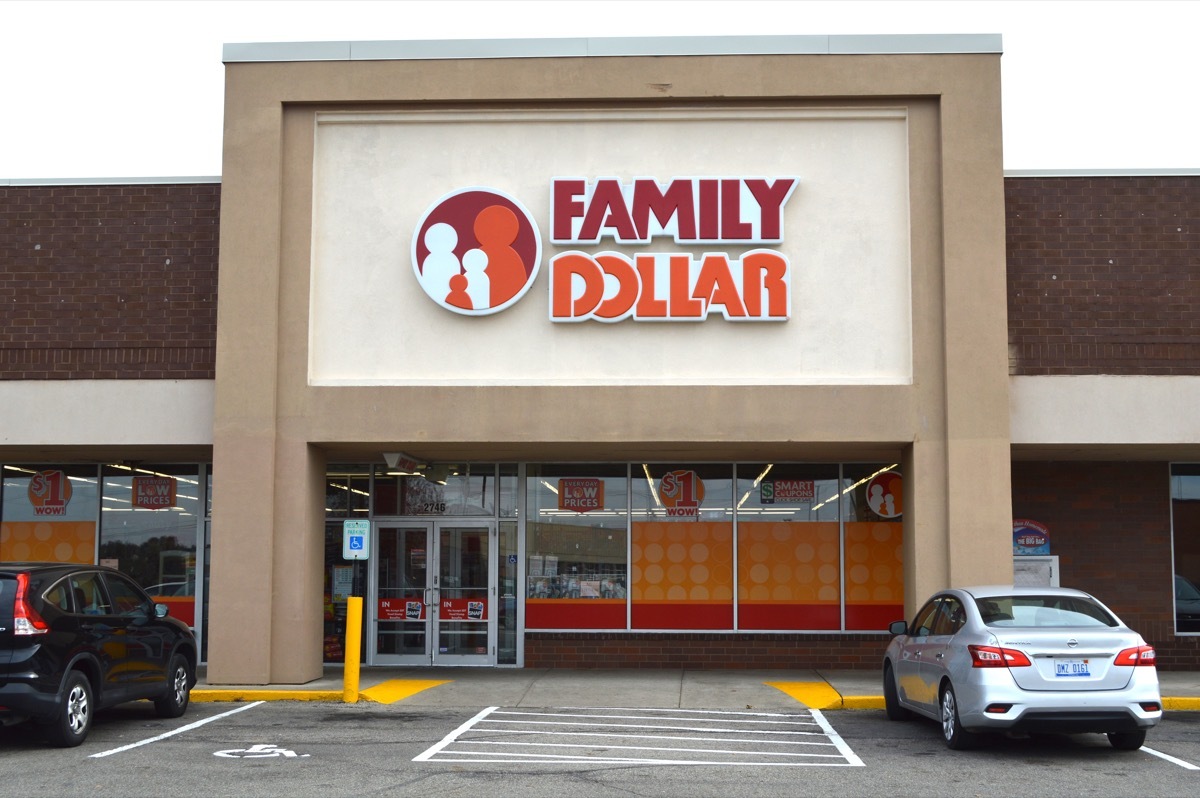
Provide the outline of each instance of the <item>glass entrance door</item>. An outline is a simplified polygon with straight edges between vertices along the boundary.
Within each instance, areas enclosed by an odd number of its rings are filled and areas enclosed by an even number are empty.
[[[374,606],[369,664],[436,664],[487,665],[495,663],[497,611],[495,606],[497,565],[494,525],[489,522],[429,522],[399,523],[377,522],[375,535]]]

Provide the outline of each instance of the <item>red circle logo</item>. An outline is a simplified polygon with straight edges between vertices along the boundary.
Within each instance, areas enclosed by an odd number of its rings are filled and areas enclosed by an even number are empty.
[[[883,518],[887,519],[901,517],[903,510],[903,478],[898,472],[885,472],[874,477],[867,483],[866,490],[867,503],[871,510]]]
[[[535,222],[525,207],[516,199],[498,190],[487,188],[465,188],[450,193],[435,202],[425,214],[416,229],[412,245],[412,263],[417,280],[427,295],[446,310],[465,315],[488,315],[508,308],[526,293],[536,277],[541,257],[541,238]]]

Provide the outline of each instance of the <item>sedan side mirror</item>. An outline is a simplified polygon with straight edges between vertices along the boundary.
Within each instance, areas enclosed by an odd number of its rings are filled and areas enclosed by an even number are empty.
[[[890,623],[888,629],[890,634],[894,636],[903,635],[907,633],[907,625],[904,619]]]
[[[167,617],[169,613],[169,609],[168,605],[159,603],[154,603],[154,617],[160,619]]]

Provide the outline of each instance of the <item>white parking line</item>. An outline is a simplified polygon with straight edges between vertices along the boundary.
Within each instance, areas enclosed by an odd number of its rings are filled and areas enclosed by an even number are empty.
[[[499,709],[499,707],[488,707],[453,731],[437,744],[431,748],[414,758],[414,761],[426,761],[452,743],[462,734],[469,730],[473,725],[493,712]]]
[[[1184,768],[1190,770],[1200,770],[1200,766],[1195,765],[1151,748],[1143,746],[1140,750],[1158,757]]]
[[[664,709],[660,710],[569,708],[536,712],[488,707],[412,761],[532,763],[536,762],[681,765],[810,766],[864,766],[861,761],[818,711],[787,714]],[[641,719],[644,723],[615,722]],[[752,728],[769,724],[772,728]]]
[[[89,758],[99,758],[122,752],[145,745],[156,742],[199,727],[211,722],[230,715],[247,710],[265,702],[256,701],[187,725],[163,734],[117,748],[91,755]]]

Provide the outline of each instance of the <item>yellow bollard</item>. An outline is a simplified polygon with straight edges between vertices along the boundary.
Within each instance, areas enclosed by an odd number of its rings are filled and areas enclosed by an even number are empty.
[[[360,652],[362,621],[362,597],[352,596],[347,599],[347,611],[344,673],[343,702],[348,703],[357,703],[359,698]]]

